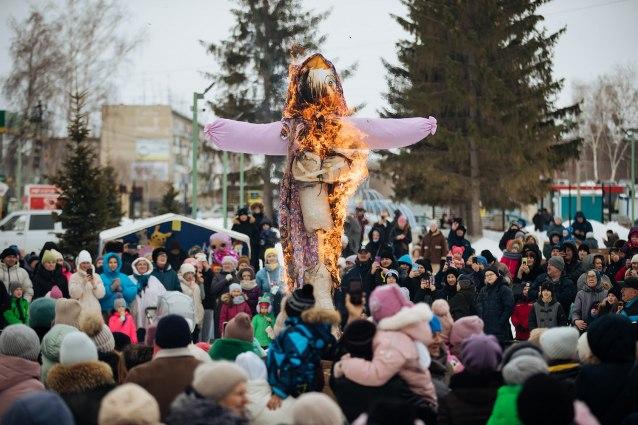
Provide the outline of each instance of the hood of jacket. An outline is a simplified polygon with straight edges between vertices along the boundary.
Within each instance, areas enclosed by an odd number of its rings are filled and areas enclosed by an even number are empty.
[[[170,413],[165,421],[168,425],[179,424],[207,424],[209,423],[217,425],[247,425],[249,421],[235,415],[229,410],[222,407],[213,400],[205,399],[192,394],[183,393],[178,395],[171,405]]]
[[[586,221],[587,220],[586,217],[582,211],[577,211],[575,214],[574,218],[574,222],[576,222],[579,217],[584,219],[582,220]]]
[[[11,272],[16,272],[16,274],[20,266],[19,262],[18,262],[14,265],[10,267],[5,264],[4,262],[0,261],[0,270],[4,271],[6,273],[10,271]]]
[[[142,262],[146,262],[148,267],[148,271],[142,275],[151,275],[154,269],[153,263],[148,259],[144,257],[139,257],[133,261],[131,265],[133,269],[133,274],[138,276],[140,275],[137,271],[137,267],[136,269],[137,264],[141,263]]]
[[[21,358],[12,356],[0,355],[0,392],[12,387],[21,382],[31,379],[39,380],[40,376],[40,365],[36,362]]]
[[[103,274],[111,278],[117,277],[120,272],[122,265],[122,261],[117,253],[106,253],[103,258]],[[117,267],[115,271],[111,271],[108,265],[111,258],[115,258],[117,261]]]
[[[47,378],[47,386],[52,390],[62,394],[66,394],[79,393],[93,390],[98,388],[115,384],[111,367],[107,363],[100,361],[87,362],[70,365],[57,364],[50,369]]]

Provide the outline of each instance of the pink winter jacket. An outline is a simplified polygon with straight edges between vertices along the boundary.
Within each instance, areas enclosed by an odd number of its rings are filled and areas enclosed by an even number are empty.
[[[37,391],[45,391],[44,385],[40,381],[40,365],[36,362],[18,357],[0,355],[0,417],[2,417],[6,411],[14,401],[24,395]]]
[[[136,344],[138,342],[136,329],[135,320],[128,310],[127,310],[125,314],[125,319],[123,323],[120,319],[120,314],[117,312],[113,312],[110,317],[108,326],[111,332],[119,332],[129,336],[132,344]]]
[[[406,381],[412,392],[422,397],[435,406],[437,405],[436,395],[429,370],[421,367],[419,363],[419,356],[413,339],[408,334],[417,333],[420,324],[415,324],[398,331],[386,331],[378,330],[373,341],[373,358],[370,362],[361,358],[353,358],[348,355],[344,356],[337,367],[347,378],[361,385],[370,386],[382,386],[398,373],[400,377]]]

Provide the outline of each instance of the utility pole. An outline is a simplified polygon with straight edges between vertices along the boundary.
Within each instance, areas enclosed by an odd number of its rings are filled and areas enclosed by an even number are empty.
[[[197,200],[198,196],[198,170],[197,163],[199,152],[199,134],[198,111],[198,100],[203,99],[205,94],[216,84],[213,82],[201,93],[193,92],[192,119],[192,133],[191,137],[192,141],[192,145],[191,149],[192,153],[191,174],[191,215],[193,218],[197,218],[198,206]]]

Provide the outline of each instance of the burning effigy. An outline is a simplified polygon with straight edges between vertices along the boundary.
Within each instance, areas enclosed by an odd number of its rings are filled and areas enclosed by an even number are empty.
[[[334,65],[320,54],[314,54],[300,62],[294,60],[289,69],[289,83],[286,103],[281,121],[265,124],[254,124],[219,118],[205,127],[206,138],[220,149],[232,152],[288,156],[280,189],[280,215],[279,220],[288,289],[292,290],[306,283],[313,284],[317,307],[332,308],[332,290],[340,284],[337,262],[341,251],[348,200],[367,175],[367,158],[370,149],[389,149],[409,146],[436,132],[436,119],[432,117],[392,119],[386,118],[353,118],[344,98],[342,86]]]

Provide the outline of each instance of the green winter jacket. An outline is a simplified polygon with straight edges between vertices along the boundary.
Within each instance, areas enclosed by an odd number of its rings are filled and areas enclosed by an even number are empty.
[[[269,327],[274,328],[275,320],[274,315],[271,313],[265,315],[259,314],[255,315],[252,319],[252,324],[254,331],[254,336],[258,341],[261,347],[268,347],[272,341],[266,332],[266,328]]]
[[[521,385],[503,385],[498,390],[494,406],[490,417],[486,425],[522,425],[517,414],[517,399],[522,387]]]
[[[10,299],[9,307],[4,311],[3,316],[7,325],[18,324],[27,324],[29,315],[29,303],[26,299],[22,298],[16,298],[12,296]]]

